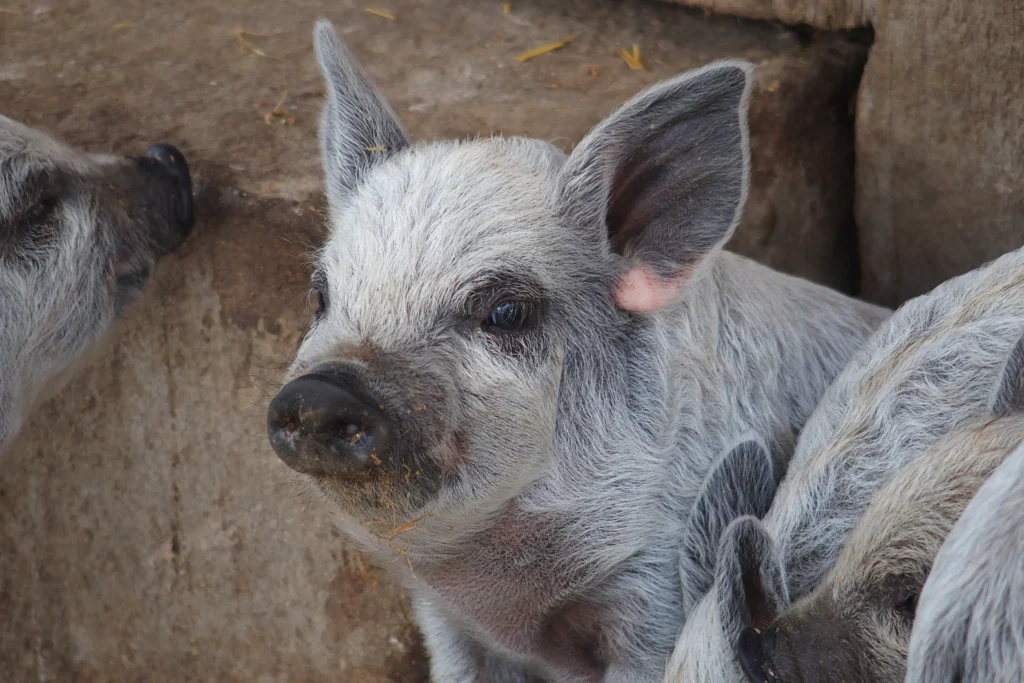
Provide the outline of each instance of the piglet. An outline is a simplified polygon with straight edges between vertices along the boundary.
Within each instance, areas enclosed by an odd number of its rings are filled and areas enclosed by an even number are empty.
[[[989,592],[965,569],[982,563],[992,565],[1021,552],[1014,538],[985,538],[985,534],[972,534],[972,540],[1001,542],[974,548],[966,563],[947,560],[946,579],[929,576],[940,548],[966,507],[991,474],[1024,441],[1024,386],[1020,373],[1024,339],[1017,346],[999,383],[998,398],[991,414],[940,439],[926,454],[906,466],[876,492],[866,511],[844,543],[834,567],[810,594],[799,600],[764,629],[750,628],[740,634],[737,647],[738,661],[750,681],[788,683],[903,683],[912,631],[933,630],[931,624],[914,624],[925,581],[944,586],[941,601],[975,612]],[[1011,613],[1019,616],[1024,605],[991,601],[984,622],[995,624],[1010,621],[1002,628],[1013,642]],[[957,651],[943,647],[943,654],[934,651],[925,659],[934,664]],[[1013,680],[1022,680],[1024,662],[1017,660]],[[1019,592],[1021,588],[1005,582],[1002,588]],[[926,680],[957,680],[957,676],[945,676]],[[973,678],[978,681],[996,681],[996,677]],[[926,615],[937,611],[925,603]],[[946,584],[954,572],[953,585]]]
[[[160,259],[181,244],[193,226],[192,184],[188,166],[180,151],[166,144],[156,144],[137,157],[128,158],[106,154],[89,154],[6,117],[0,115],[0,454],[14,437],[35,405],[58,389],[62,383],[87,358],[143,288]]]
[[[411,594],[437,683],[488,681],[658,681],[664,668],[692,595],[690,569],[713,561],[714,547],[685,528],[697,500],[726,494],[718,488],[701,489],[713,467],[726,466],[718,481],[759,493],[763,482],[742,480],[745,471],[780,478],[800,428],[831,380],[888,312],[722,251],[742,212],[749,176],[747,109],[750,65],[737,61],[717,62],[643,91],[596,127],[568,156],[544,140],[499,137],[411,145],[396,117],[327,22],[315,28],[315,52],[328,89],[320,130],[330,218],[330,237],[317,256],[313,282],[319,306],[283,387],[268,408],[268,435],[274,450],[337,510],[340,527],[353,541],[403,581]],[[764,460],[731,473],[729,462],[745,462],[748,456]]]
[[[825,394],[800,435],[794,457],[763,522],[755,516],[741,516],[727,527],[719,547],[713,587],[695,608],[680,635],[665,674],[666,683],[738,683],[745,679],[735,652],[742,631],[752,627],[763,631],[794,601],[810,593],[835,564],[841,548],[876,493],[909,464],[919,460],[944,437],[992,414],[994,388],[1024,330],[1024,250],[1018,250],[974,271],[948,281],[931,292],[905,303],[861,348]]]

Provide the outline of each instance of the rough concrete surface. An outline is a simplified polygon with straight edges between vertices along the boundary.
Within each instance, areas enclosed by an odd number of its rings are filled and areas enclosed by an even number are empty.
[[[864,74],[858,99],[856,209],[863,268],[863,295],[889,305],[928,291],[939,283],[1024,245],[1024,46],[1024,4],[1019,0],[955,0],[922,3],[876,0],[873,17],[876,38]]]
[[[901,0],[674,0],[682,4],[735,15],[827,29],[874,28],[874,39],[865,68],[857,102],[855,212],[862,267],[862,295],[881,304],[895,305],[1024,244],[1024,83],[1020,76],[1024,63],[1024,8],[1020,0],[909,2]]]
[[[265,443],[263,410],[308,321],[306,252],[322,233],[319,160],[314,136],[321,88],[310,45],[312,22],[319,15],[329,16],[381,85],[415,138],[529,133],[568,147],[620,102],[650,83],[718,57],[739,55],[776,64],[780,86],[767,81],[754,107],[766,117],[790,117],[776,98],[791,89],[779,59],[814,60],[813,50],[784,29],[644,2],[520,0],[506,17],[499,2],[379,0],[395,21],[366,13],[363,0],[153,3],[142,0],[0,0],[0,111],[91,149],[133,153],[158,140],[182,147],[196,175],[200,223],[183,250],[169,258],[100,359],[37,413],[0,468],[0,681],[242,681],[260,683],[311,681],[403,682],[425,680],[425,658],[400,592],[333,533],[328,511],[306,497]],[[762,211],[782,233],[785,217],[809,201],[807,185],[795,199],[781,187],[764,189],[761,201],[780,204]],[[519,64],[513,55],[574,33],[576,41],[561,51]],[[774,150],[787,136],[772,133],[759,154],[792,165],[793,152]],[[638,43],[647,71],[630,71],[616,51]],[[827,275],[827,268],[790,259],[786,267]],[[755,131],[780,128],[767,118],[755,123]],[[827,175],[819,153],[813,173]]]
[[[866,44],[825,36],[820,41],[760,62],[755,74],[750,113],[752,178],[744,218],[728,248],[756,259],[783,271],[805,277],[855,295],[860,277],[857,235],[854,218],[854,177],[853,104],[867,51]]]
[[[867,26],[878,2],[874,0],[669,0],[689,6],[702,8],[711,12],[765,20],[780,21],[788,25],[806,25],[825,30],[844,30]]]

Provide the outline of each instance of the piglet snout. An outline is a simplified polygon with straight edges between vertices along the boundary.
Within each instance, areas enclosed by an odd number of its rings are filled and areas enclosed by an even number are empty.
[[[174,197],[173,207],[174,227],[177,233],[176,237],[180,240],[188,235],[195,221],[193,205],[191,176],[188,164],[182,152],[169,144],[160,143],[152,145],[146,150],[144,159],[155,161],[165,177],[169,179]]]
[[[301,376],[285,385],[270,404],[267,418],[268,438],[277,455],[292,469],[307,475],[354,476],[371,465],[381,463],[378,455],[386,446],[391,429],[387,418],[379,409],[362,398],[337,375],[315,373]]]
[[[766,670],[775,649],[775,640],[776,632],[774,628],[764,631],[753,628],[747,628],[740,633],[736,648],[736,653],[740,666],[748,681],[752,683],[769,683],[768,674]]]

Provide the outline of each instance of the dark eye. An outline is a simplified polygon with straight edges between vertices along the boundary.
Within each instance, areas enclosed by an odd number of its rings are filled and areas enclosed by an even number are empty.
[[[59,200],[49,193],[45,193],[32,204],[25,209],[21,216],[15,219],[14,226],[14,234],[25,240],[27,244],[34,248],[41,248],[54,242],[59,231],[58,223],[53,219],[59,207]]]
[[[44,195],[34,204],[29,208],[24,217],[25,222],[30,228],[37,229],[44,228],[50,221],[57,208],[58,202],[56,198],[50,195]]]
[[[509,332],[520,331],[532,325],[535,320],[535,305],[531,302],[516,300],[508,300],[495,305],[484,324],[485,328]]]
[[[918,593],[912,593],[904,597],[902,596],[895,608],[897,614],[908,623],[913,623],[916,613],[918,597]]]
[[[317,308],[314,314],[314,319],[318,319],[322,317],[326,311],[328,304],[328,298],[326,294],[326,289],[324,285],[315,282],[307,298],[307,303],[312,296],[316,295]]]

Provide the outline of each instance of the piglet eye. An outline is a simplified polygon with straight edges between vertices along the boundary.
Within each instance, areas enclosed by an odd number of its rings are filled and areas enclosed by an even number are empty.
[[[495,330],[510,332],[519,331],[528,327],[534,323],[535,315],[535,305],[530,302],[517,300],[507,300],[496,305],[491,311],[488,318],[485,322],[485,327]]]
[[[39,228],[45,226],[51,219],[57,208],[58,203],[55,197],[47,194],[42,196],[26,213],[25,220],[28,225],[33,228]]]
[[[323,316],[326,311],[328,304],[328,298],[325,286],[319,283],[315,282],[307,297],[307,301],[315,295],[317,303],[317,308],[314,314],[314,318],[318,319]]]
[[[915,618],[918,599],[918,593],[913,593],[903,598],[896,606],[896,611],[899,616],[911,624]]]

